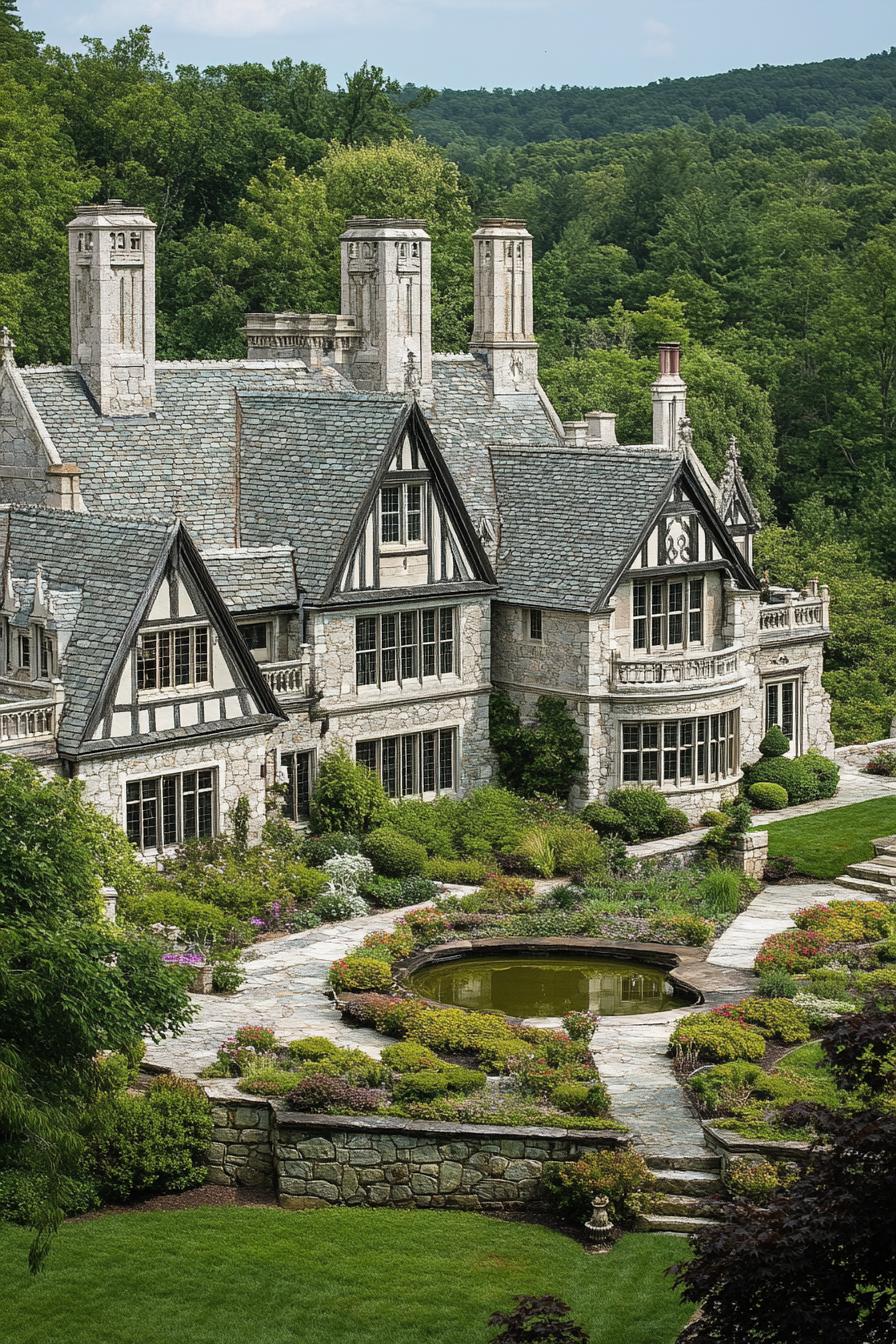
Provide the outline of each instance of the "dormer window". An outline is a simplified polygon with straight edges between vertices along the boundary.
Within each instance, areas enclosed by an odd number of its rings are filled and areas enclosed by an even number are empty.
[[[32,644],[30,634],[20,632],[17,637],[17,667],[19,671],[31,671],[31,652]]]
[[[40,632],[40,680],[49,680],[56,675],[56,640],[44,630]]]
[[[203,626],[183,626],[144,632],[140,638],[136,654],[136,678],[138,691],[155,691],[208,683],[210,679],[209,648],[209,630]]]
[[[424,538],[424,484],[419,482],[384,486],[380,493],[380,537],[382,545],[406,545],[420,543]]]

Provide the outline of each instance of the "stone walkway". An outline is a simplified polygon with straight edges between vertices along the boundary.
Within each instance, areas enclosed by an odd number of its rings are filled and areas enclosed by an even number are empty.
[[[147,1047],[146,1062],[171,1068],[184,1076],[194,1076],[215,1059],[219,1044],[239,1026],[253,1024],[272,1028],[282,1041],[320,1034],[346,1046],[361,1048],[377,1058],[385,1038],[373,1030],[346,1026],[327,996],[327,972],[331,963],[358,945],[369,932],[391,929],[406,910],[386,911],[253,945],[241,958],[247,980],[234,995],[200,995],[190,996],[200,1011],[182,1035]]]
[[[847,897],[847,893],[831,882],[779,883],[766,887],[750,904],[723,932],[710,951],[707,960],[712,965],[749,970],[761,945],[767,937],[791,926],[795,912],[804,907]]]
[[[775,822],[847,806],[852,804],[889,796],[896,798],[896,779],[866,774],[853,766],[841,765],[840,782],[837,794],[833,798],[821,800],[782,809],[754,814],[752,821],[753,827],[763,827]]]

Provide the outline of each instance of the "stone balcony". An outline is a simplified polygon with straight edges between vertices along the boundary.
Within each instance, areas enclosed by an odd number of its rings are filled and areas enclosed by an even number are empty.
[[[303,647],[299,658],[262,664],[259,669],[264,679],[278,700],[284,708],[311,697],[311,655],[310,646]]]
[[[697,689],[729,686],[737,682],[741,674],[740,655],[737,649],[727,648],[702,654],[659,655],[632,660],[613,657],[610,674],[610,688],[614,693],[663,694],[678,688]]]
[[[814,635],[828,634],[829,628],[829,591],[827,585],[819,585],[818,580],[812,580],[807,589],[800,592],[791,589],[769,588],[769,600],[760,605],[760,638],[763,643],[773,643],[778,641],[803,638]]]
[[[12,683],[4,679],[0,689],[0,752],[15,752],[54,741],[57,733],[63,705],[63,689],[60,681],[53,682],[48,695],[46,685],[39,687]],[[7,698],[12,685],[16,687],[16,698]]]

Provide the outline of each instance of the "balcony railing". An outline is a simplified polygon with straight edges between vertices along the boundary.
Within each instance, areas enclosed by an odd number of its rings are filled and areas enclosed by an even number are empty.
[[[787,589],[770,589],[770,601],[760,606],[760,634],[763,639],[797,638],[806,634],[827,631],[829,627],[829,591],[827,585],[820,585],[814,579],[805,593]]]
[[[709,686],[735,679],[740,671],[739,652],[733,648],[698,655],[659,656],[634,660],[613,659],[611,671],[611,683],[614,689],[687,687]]]
[[[0,750],[9,750],[29,743],[55,739],[63,702],[61,683],[56,683],[51,697],[40,700],[30,699],[6,702],[0,701]]]
[[[263,677],[274,694],[283,704],[308,698],[310,694],[310,648],[306,648],[298,659],[263,664],[260,668]]]

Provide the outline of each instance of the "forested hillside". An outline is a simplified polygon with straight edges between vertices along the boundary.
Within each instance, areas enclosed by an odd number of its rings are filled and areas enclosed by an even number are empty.
[[[469,139],[485,144],[518,145],[562,139],[595,139],[609,134],[664,128],[707,115],[714,123],[736,117],[752,124],[782,120],[855,126],[873,111],[896,108],[896,48],[860,59],[839,59],[789,66],[761,66],[702,77],[663,79],[641,87],[589,88],[574,86],[528,90],[442,90],[438,100],[413,113],[414,131],[443,146],[461,145]],[[413,98],[419,91],[409,84],[405,93]]]
[[[834,632],[827,665],[839,740],[882,736],[896,708],[896,121],[880,105],[892,101],[896,55],[753,72],[611,92],[633,98],[613,133],[584,138],[594,127],[565,120],[515,147],[475,135],[451,152],[412,136],[411,118],[429,118],[452,96],[402,90],[381,70],[364,66],[333,91],[321,66],[299,61],[169,70],[142,28],[109,47],[92,40],[74,55],[48,47],[22,29],[12,0],[0,0],[0,321],[11,327],[22,362],[68,360],[66,224],[80,201],[116,196],[143,204],[158,224],[159,355],[164,358],[239,356],[243,313],[280,308],[334,311],[338,304],[337,237],[350,213],[421,216],[434,236],[434,345],[447,351],[466,348],[472,314],[470,234],[477,214],[500,213],[526,218],[536,240],[536,320],[543,380],[565,418],[596,407],[617,410],[624,439],[646,438],[657,340],[681,339],[697,447],[711,469],[718,471],[728,434],[735,432],[765,524],[760,549],[775,579],[801,584],[815,572],[832,585]],[[672,88],[695,92],[698,85],[717,89],[711,109],[671,98]],[[702,113],[693,123],[649,129],[652,121],[687,119],[689,107]],[[749,88],[755,92],[753,117],[744,104]],[[518,96],[534,104],[551,90]],[[796,124],[824,110],[823,123]]]

